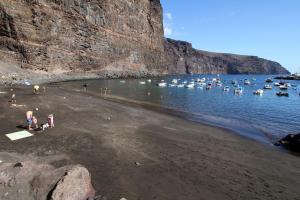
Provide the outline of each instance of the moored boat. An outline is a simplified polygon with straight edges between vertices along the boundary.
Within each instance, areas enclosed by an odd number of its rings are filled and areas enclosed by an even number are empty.
[[[188,84],[184,87],[189,88],[194,88],[195,86],[196,85],[192,82]]]
[[[275,81],[274,86],[280,86],[280,83],[276,82]]]
[[[277,92],[276,95],[279,96],[284,96],[288,97],[290,95],[286,92]]]
[[[280,85],[279,88],[281,90],[288,90],[288,86],[286,85]]]
[[[264,86],[264,90],[265,89],[271,90],[272,88],[272,86],[267,84],[267,85]]]
[[[264,81],[267,83],[272,83],[273,82],[272,78],[268,78]]]
[[[230,91],[230,87],[229,86],[225,86],[223,89],[223,91],[229,92]]]
[[[238,87],[234,89],[234,94],[243,94],[243,88],[242,87]]]
[[[162,80],[160,83],[157,83],[157,86],[162,87],[166,87],[167,85],[167,83]]]
[[[253,94],[258,95],[263,95],[264,91],[261,89],[257,89],[259,90],[255,90],[253,93]]]
[[[244,80],[244,85],[250,85],[252,83],[247,79]]]
[[[177,84],[178,82],[178,80],[177,79],[173,79],[171,82],[174,84]]]

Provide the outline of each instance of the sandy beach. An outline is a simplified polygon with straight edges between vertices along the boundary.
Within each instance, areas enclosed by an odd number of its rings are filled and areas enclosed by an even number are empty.
[[[12,87],[16,95],[17,105],[12,107],[10,103],[11,87],[0,86],[0,96],[0,152],[9,152],[42,157],[46,160],[48,156],[56,156],[60,159],[50,163],[56,167],[72,164],[81,164],[89,170],[92,176],[92,182],[98,194],[104,195],[110,200],[117,200],[123,197],[129,200],[151,200],[155,199],[164,200],[184,199],[189,200],[216,200],[261,199],[280,200],[284,199],[295,200],[300,199],[300,161],[299,156],[283,151],[271,145],[262,144],[242,137],[223,129],[188,121],[165,112],[161,109],[151,109],[147,106],[124,102],[119,99],[115,101],[106,99],[97,94],[83,92],[81,88],[66,89],[62,84],[46,85],[46,92],[34,95],[31,87],[19,86]],[[21,129],[16,126],[25,125],[25,114],[26,110],[32,110],[40,123],[46,122],[48,114],[54,114],[55,122],[55,127],[42,132],[33,132],[34,136],[12,142],[4,135]]]

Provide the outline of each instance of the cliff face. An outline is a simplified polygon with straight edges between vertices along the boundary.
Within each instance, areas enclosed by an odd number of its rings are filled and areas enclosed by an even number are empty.
[[[20,68],[19,74],[23,74],[29,69],[46,74],[61,74],[65,72],[91,72],[103,77],[120,77],[154,75],[169,73],[250,73],[284,74],[288,72],[277,63],[256,57],[211,53],[193,49],[191,44],[185,42],[163,39],[162,8],[159,0],[25,0],[0,0],[0,77],[8,71],[13,72]]]
[[[289,74],[289,72],[278,63],[264,59],[254,56],[246,56],[230,54],[216,53],[202,51],[194,49],[190,43],[186,42],[169,39],[164,39],[165,56],[169,73],[177,74],[178,73],[182,74],[187,73],[195,73],[203,74],[201,73],[218,74],[216,73],[223,74]]]
[[[97,73],[115,77],[120,76],[159,74],[164,71],[163,35],[162,14],[162,8],[159,0],[42,0],[1,0],[0,5],[0,60],[6,62],[17,64],[26,69],[40,70],[52,73],[69,72],[97,72]]]

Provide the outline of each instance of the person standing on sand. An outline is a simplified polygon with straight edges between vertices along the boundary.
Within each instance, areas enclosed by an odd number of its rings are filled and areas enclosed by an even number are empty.
[[[87,90],[88,85],[89,84],[85,83],[84,82],[83,87],[84,92],[88,91]]]
[[[11,97],[11,103],[13,103],[11,104],[16,103],[16,96],[14,92]]]
[[[32,129],[33,117],[33,111],[27,111],[26,114],[26,120],[28,124],[28,130],[34,130]]]

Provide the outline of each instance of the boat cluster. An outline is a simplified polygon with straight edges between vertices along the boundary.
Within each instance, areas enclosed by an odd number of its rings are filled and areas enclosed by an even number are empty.
[[[296,89],[297,85],[291,85],[290,83],[281,81],[279,82],[275,82],[273,85],[279,89],[280,91],[275,94],[278,96],[284,96],[288,97],[289,95],[289,93],[285,91],[287,90],[291,87],[295,89]],[[264,81],[268,84],[265,84],[263,89],[259,89],[255,91],[254,90],[254,94],[258,95],[262,95],[265,89],[266,90],[271,90],[273,89],[272,82],[273,84],[273,80],[270,78],[269,78]]]
[[[191,81],[187,81],[187,80],[182,81],[179,79],[173,79],[169,84],[163,80],[162,80],[156,84],[159,87],[169,87],[186,88],[190,89],[195,88],[210,90],[214,87],[220,87],[218,88],[224,87],[223,88],[223,91],[228,92],[231,90],[232,90],[229,86],[225,86],[223,87],[223,84],[220,78],[214,78],[210,79],[206,78],[198,78],[196,79],[192,79]],[[236,94],[242,94],[243,92],[243,88],[238,85],[237,81],[233,81],[232,84],[234,85],[233,90],[233,92]]]
[[[245,87],[248,86],[254,85],[256,80],[255,78],[251,79],[252,80],[246,79],[238,81],[236,80],[232,80],[231,83],[232,87],[225,85],[223,88],[223,83],[219,77],[219,76],[216,78],[201,78],[191,79],[190,81],[173,78],[169,83],[163,80],[160,81],[156,83],[157,86],[162,88],[165,87],[170,87],[185,88],[189,89],[196,88],[210,90],[214,87],[218,87],[223,89],[224,93],[225,92],[233,91],[233,93],[238,95],[243,94],[244,90],[243,87],[241,87],[239,83],[242,83]],[[278,96],[287,96],[288,98],[289,94],[286,91],[291,87],[295,89],[296,89],[297,85],[291,85],[290,83],[281,81],[273,83],[273,81],[270,77],[265,80],[266,83],[262,89],[258,89],[254,91],[253,92],[254,95],[263,95],[265,90],[272,90],[273,86],[278,88],[280,91],[275,94]],[[151,81],[153,80],[149,79],[145,81],[140,81],[139,84],[144,85],[148,82],[149,83],[153,82]],[[229,82],[225,81],[224,83],[226,84]],[[124,81],[120,81],[121,83],[126,82]]]

